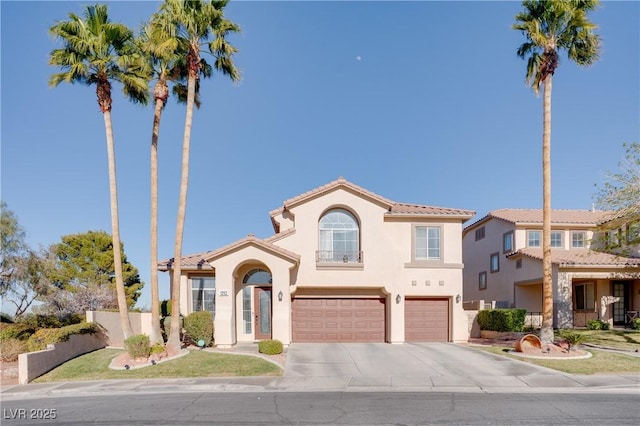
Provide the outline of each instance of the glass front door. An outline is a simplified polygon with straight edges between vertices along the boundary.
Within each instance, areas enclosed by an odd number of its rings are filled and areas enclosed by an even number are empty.
[[[613,296],[619,300],[613,304],[613,315],[614,325],[624,325],[626,319],[625,315],[627,310],[629,309],[628,304],[628,299],[626,296],[627,285],[626,287],[627,282],[623,281],[613,281]]]
[[[271,325],[272,311],[271,307],[272,301],[272,291],[271,287],[255,287],[254,294],[255,329],[255,340],[266,340],[271,339],[272,334],[271,329]]]

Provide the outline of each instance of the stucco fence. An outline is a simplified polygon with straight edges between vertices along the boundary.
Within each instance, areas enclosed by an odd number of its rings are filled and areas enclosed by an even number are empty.
[[[106,337],[108,346],[120,347],[124,347],[124,336],[120,321],[119,312],[101,311],[86,311],[86,318],[87,322],[93,322],[99,324],[104,330]],[[142,313],[138,312],[130,312],[129,317],[134,335],[144,334],[151,335],[151,312],[146,312]]]
[[[79,334],[69,336],[69,341],[48,345],[47,349],[39,351],[20,354],[18,357],[18,379],[20,384],[26,384],[38,377],[48,372],[57,366],[80,355],[106,347],[105,336],[100,332],[92,334]]]

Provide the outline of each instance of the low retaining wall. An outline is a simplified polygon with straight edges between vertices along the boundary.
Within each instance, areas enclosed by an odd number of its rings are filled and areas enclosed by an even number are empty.
[[[67,361],[80,355],[106,347],[105,337],[100,333],[84,334],[71,335],[68,341],[49,345],[47,349],[39,351],[20,354],[18,358],[19,378],[19,384],[26,384],[51,370],[57,366]]]
[[[520,332],[502,332],[486,330],[480,330],[480,337],[485,339],[508,340],[518,340],[526,333]]]

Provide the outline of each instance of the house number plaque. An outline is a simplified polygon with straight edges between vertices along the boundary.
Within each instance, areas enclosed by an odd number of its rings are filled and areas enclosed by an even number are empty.
[[[224,297],[228,296],[228,291],[224,290],[220,290],[219,295],[220,296],[226,296]]]

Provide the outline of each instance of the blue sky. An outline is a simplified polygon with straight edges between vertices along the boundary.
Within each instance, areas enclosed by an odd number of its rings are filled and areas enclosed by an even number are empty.
[[[220,75],[202,83],[202,108],[195,113],[192,140],[190,183],[184,243],[184,254],[215,249],[251,234],[265,238],[273,233],[268,213],[289,198],[329,182],[340,176],[394,201],[471,209],[481,215],[498,208],[541,208],[541,135],[542,103],[524,83],[525,63],[514,54],[525,38],[511,27],[520,2],[252,2],[231,0],[225,15],[242,27],[242,33],[230,39],[239,50],[235,60],[243,79],[236,85]],[[95,88],[78,85],[47,86],[48,76],[57,70],[48,65],[48,53],[57,46],[47,29],[70,12],[81,14],[86,2],[1,1],[1,198],[16,213],[32,247],[59,242],[62,235],[101,229],[110,231],[106,149],[103,119],[96,102]],[[579,68],[563,56],[553,81],[552,200],[553,208],[591,208],[596,187],[623,157],[622,142],[638,141],[640,109],[639,93],[640,3],[606,1],[591,17],[604,41],[600,61],[588,69]],[[136,265],[146,286],[138,305],[149,308],[149,154],[152,108],[129,104],[115,86],[113,109],[122,238],[129,261]],[[160,258],[172,258],[185,108],[169,100],[160,130]],[[108,2],[111,19],[136,29],[160,6],[156,1]],[[168,274],[160,274],[161,298],[168,298]]]

